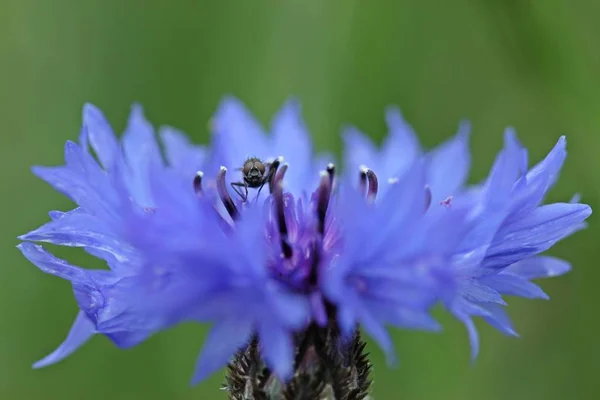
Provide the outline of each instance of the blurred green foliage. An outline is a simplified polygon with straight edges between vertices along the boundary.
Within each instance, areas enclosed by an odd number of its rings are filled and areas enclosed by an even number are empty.
[[[218,1],[92,0],[84,1],[3,0],[0,4],[0,119],[2,126],[0,173],[2,180],[0,243],[3,264],[0,272],[0,399],[219,399],[220,374],[195,388],[187,386],[205,330],[202,326],[182,326],[156,336],[137,348],[121,352],[100,336],[63,363],[35,372],[30,363],[51,351],[64,338],[77,311],[68,283],[42,274],[19,255],[16,236],[45,222],[50,209],[68,209],[72,204],[29,173],[31,164],[61,164],[63,141],[78,137],[81,105],[88,100],[103,109],[117,130],[122,130],[131,102],[142,102],[150,120],[157,125],[169,124],[185,130],[199,143],[207,140],[207,122],[224,93],[241,97],[265,124],[288,95],[300,97],[317,149],[340,150],[339,128],[351,122],[380,140],[385,132],[383,110],[387,104],[398,104],[428,147],[453,134],[461,117],[472,120],[473,180],[483,178],[501,144],[504,126],[515,125],[534,162],[545,154],[561,134],[568,134],[570,156],[551,200],[567,200],[577,191],[594,207],[599,204],[600,96],[600,24],[600,3],[593,0],[457,0],[451,1],[407,0],[371,2],[354,0]],[[375,399],[424,399],[514,399],[596,399],[600,397],[597,292],[595,280],[600,278],[597,224],[592,216],[589,229],[555,247],[551,253],[574,262],[573,273],[543,284],[553,301],[510,301],[509,311],[522,338],[507,338],[480,323],[483,351],[474,366],[470,364],[467,337],[461,325],[438,311],[446,329],[443,334],[394,332],[402,363],[398,369],[388,369],[379,350],[371,346],[375,368]],[[74,261],[88,262],[79,252],[66,252]]]

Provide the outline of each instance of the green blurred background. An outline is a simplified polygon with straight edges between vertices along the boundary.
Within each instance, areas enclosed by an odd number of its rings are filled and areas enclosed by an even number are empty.
[[[221,374],[191,389],[188,383],[205,331],[201,326],[182,326],[158,335],[135,349],[121,352],[99,336],[66,361],[44,370],[33,371],[30,364],[56,347],[65,336],[77,311],[68,283],[45,275],[19,256],[16,236],[46,222],[48,209],[67,209],[72,205],[29,172],[30,164],[61,164],[63,141],[77,138],[82,104],[88,100],[103,109],[117,130],[122,130],[131,102],[142,102],[149,118],[156,125],[169,124],[182,129],[199,142],[207,140],[207,122],[223,94],[236,94],[266,123],[288,95],[298,95],[318,149],[340,150],[339,130],[344,123],[354,123],[380,141],[386,131],[382,112],[388,104],[398,104],[428,147],[453,134],[461,117],[472,120],[473,180],[483,178],[501,144],[504,126],[515,125],[534,162],[540,159],[563,133],[568,135],[570,156],[551,200],[567,200],[577,191],[594,207],[599,204],[600,96],[600,3],[594,0],[455,0],[451,2],[428,0],[370,1],[345,0],[275,1],[129,1],[1,0],[0,5],[0,97],[2,197],[0,295],[0,399],[225,399],[218,390]],[[463,326],[438,312],[446,328],[443,334],[394,332],[401,363],[398,369],[388,369],[379,350],[372,345],[376,400],[393,399],[600,399],[597,288],[598,230],[594,216],[589,229],[555,247],[550,253],[574,262],[573,273],[542,285],[553,298],[552,302],[511,300],[509,311],[522,338],[508,338],[480,323],[483,351],[474,366],[470,364],[467,338]],[[60,252],[81,261],[80,253]]]

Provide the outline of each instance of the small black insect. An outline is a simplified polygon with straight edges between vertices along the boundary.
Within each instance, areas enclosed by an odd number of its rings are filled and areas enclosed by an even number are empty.
[[[257,188],[259,189],[257,197],[265,184],[268,183],[271,185],[276,171],[280,163],[278,159],[272,162],[264,162],[258,158],[254,157],[250,157],[245,161],[243,165],[239,170],[242,172],[243,178],[242,182],[232,182],[231,185],[234,190],[242,199],[242,201],[246,202],[248,197],[248,188]]]

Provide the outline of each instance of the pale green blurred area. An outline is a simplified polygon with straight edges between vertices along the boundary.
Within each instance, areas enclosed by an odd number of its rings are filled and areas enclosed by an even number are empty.
[[[16,236],[47,222],[47,210],[69,208],[72,204],[29,173],[31,164],[60,165],[64,140],[78,138],[82,103],[89,101],[101,107],[120,132],[132,101],[143,103],[149,119],[156,125],[169,124],[185,130],[198,142],[207,141],[207,122],[223,94],[237,95],[266,123],[288,95],[296,95],[301,101],[318,150],[341,150],[340,127],[351,122],[380,140],[386,131],[382,112],[388,104],[398,104],[428,147],[454,134],[461,117],[472,120],[473,181],[483,178],[501,144],[504,126],[515,126],[533,161],[539,160],[562,134],[567,134],[569,158],[550,200],[567,201],[577,191],[593,207],[599,205],[600,95],[600,3],[594,0],[494,0],[304,1],[127,1],[3,0],[0,4],[0,96],[2,196],[0,294],[0,399],[225,399],[219,388],[221,373],[192,389],[188,383],[205,332],[204,327],[184,326],[160,334],[133,350],[121,351],[99,336],[67,360],[44,370],[31,370],[31,364],[55,348],[64,338],[77,311],[68,283],[41,273],[15,250]],[[589,228],[555,247],[550,253],[572,261],[575,270],[570,275],[542,283],[552,301],[510,300],[509,311],[522,338],[509,338],[480,323],[483,351],[473,366],[464,327],[438,311],[446,330],[442,334],[393,332],[401,362],[397,369],[388,369],[380,351],[372,345],[376,400],[600,399],[600,357],[597,282],[600,278],[597,218],[592,216]],[[61,252],[75,262],[88,262],[79,252]]]

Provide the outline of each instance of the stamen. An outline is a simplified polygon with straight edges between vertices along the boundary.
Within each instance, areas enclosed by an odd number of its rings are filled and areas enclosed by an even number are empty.
[[[373,171],[369,169],[366,173],[367,174],[367,178],[369,185],[367,196],[368,200],[372,201],[375,200],[378,190],[378,180],[376,175]]]
[[[202,171],[198,171],[195,176],[193,181],[193,185],[194,191],[197,195],[202,195],[202,181],[204,173]]]
[[[269,192],[272,194],[274,191],[274,183],[278,167],[283,161],[283,157],[281,156],[277,158],[270,164],[268,173],[269,175],[268,180],[269,188]]]
[[[288,259],[293,256],[293,250],[288,239],[288,231],[285,216],[285,211],[283,195],[283,181],[284,175],[287,169],[287,164],[284,164],[277,172],[273,182],[274,189],[272,193],[275,202],[277,223],[281,241],[281,245],[284,257]]]
[[[235,204],[228,192],[226,186],[226,177],[227,167],[221,166],[219,172],[217,176],[217,191],[220,198],[231,218],[235,220],[240,215]]]
[[[364,194],[367,192],[367,173],[369,169],[365,166],[361,166],[360,169],[359,188],[361,193]]]
[[[431,204],[432,200],[432,193],[430,188],[429,185],[426,185],[425,188],[425,210],[426,212],[429,208]]]
[[[332,182],[333,185],[333,180],[335,176],[335,166],[333,163],[329,163],[327,166],[327,172],[329,175],[330,179]]]
[[[329,175],[326,171],[322,171],[320,184],[318,188],[317,208],[318,226],[318,231],[322,236],[325,230],[325,222],[326,214],[331,194],[331,187],[332,189],[331,181]]]

